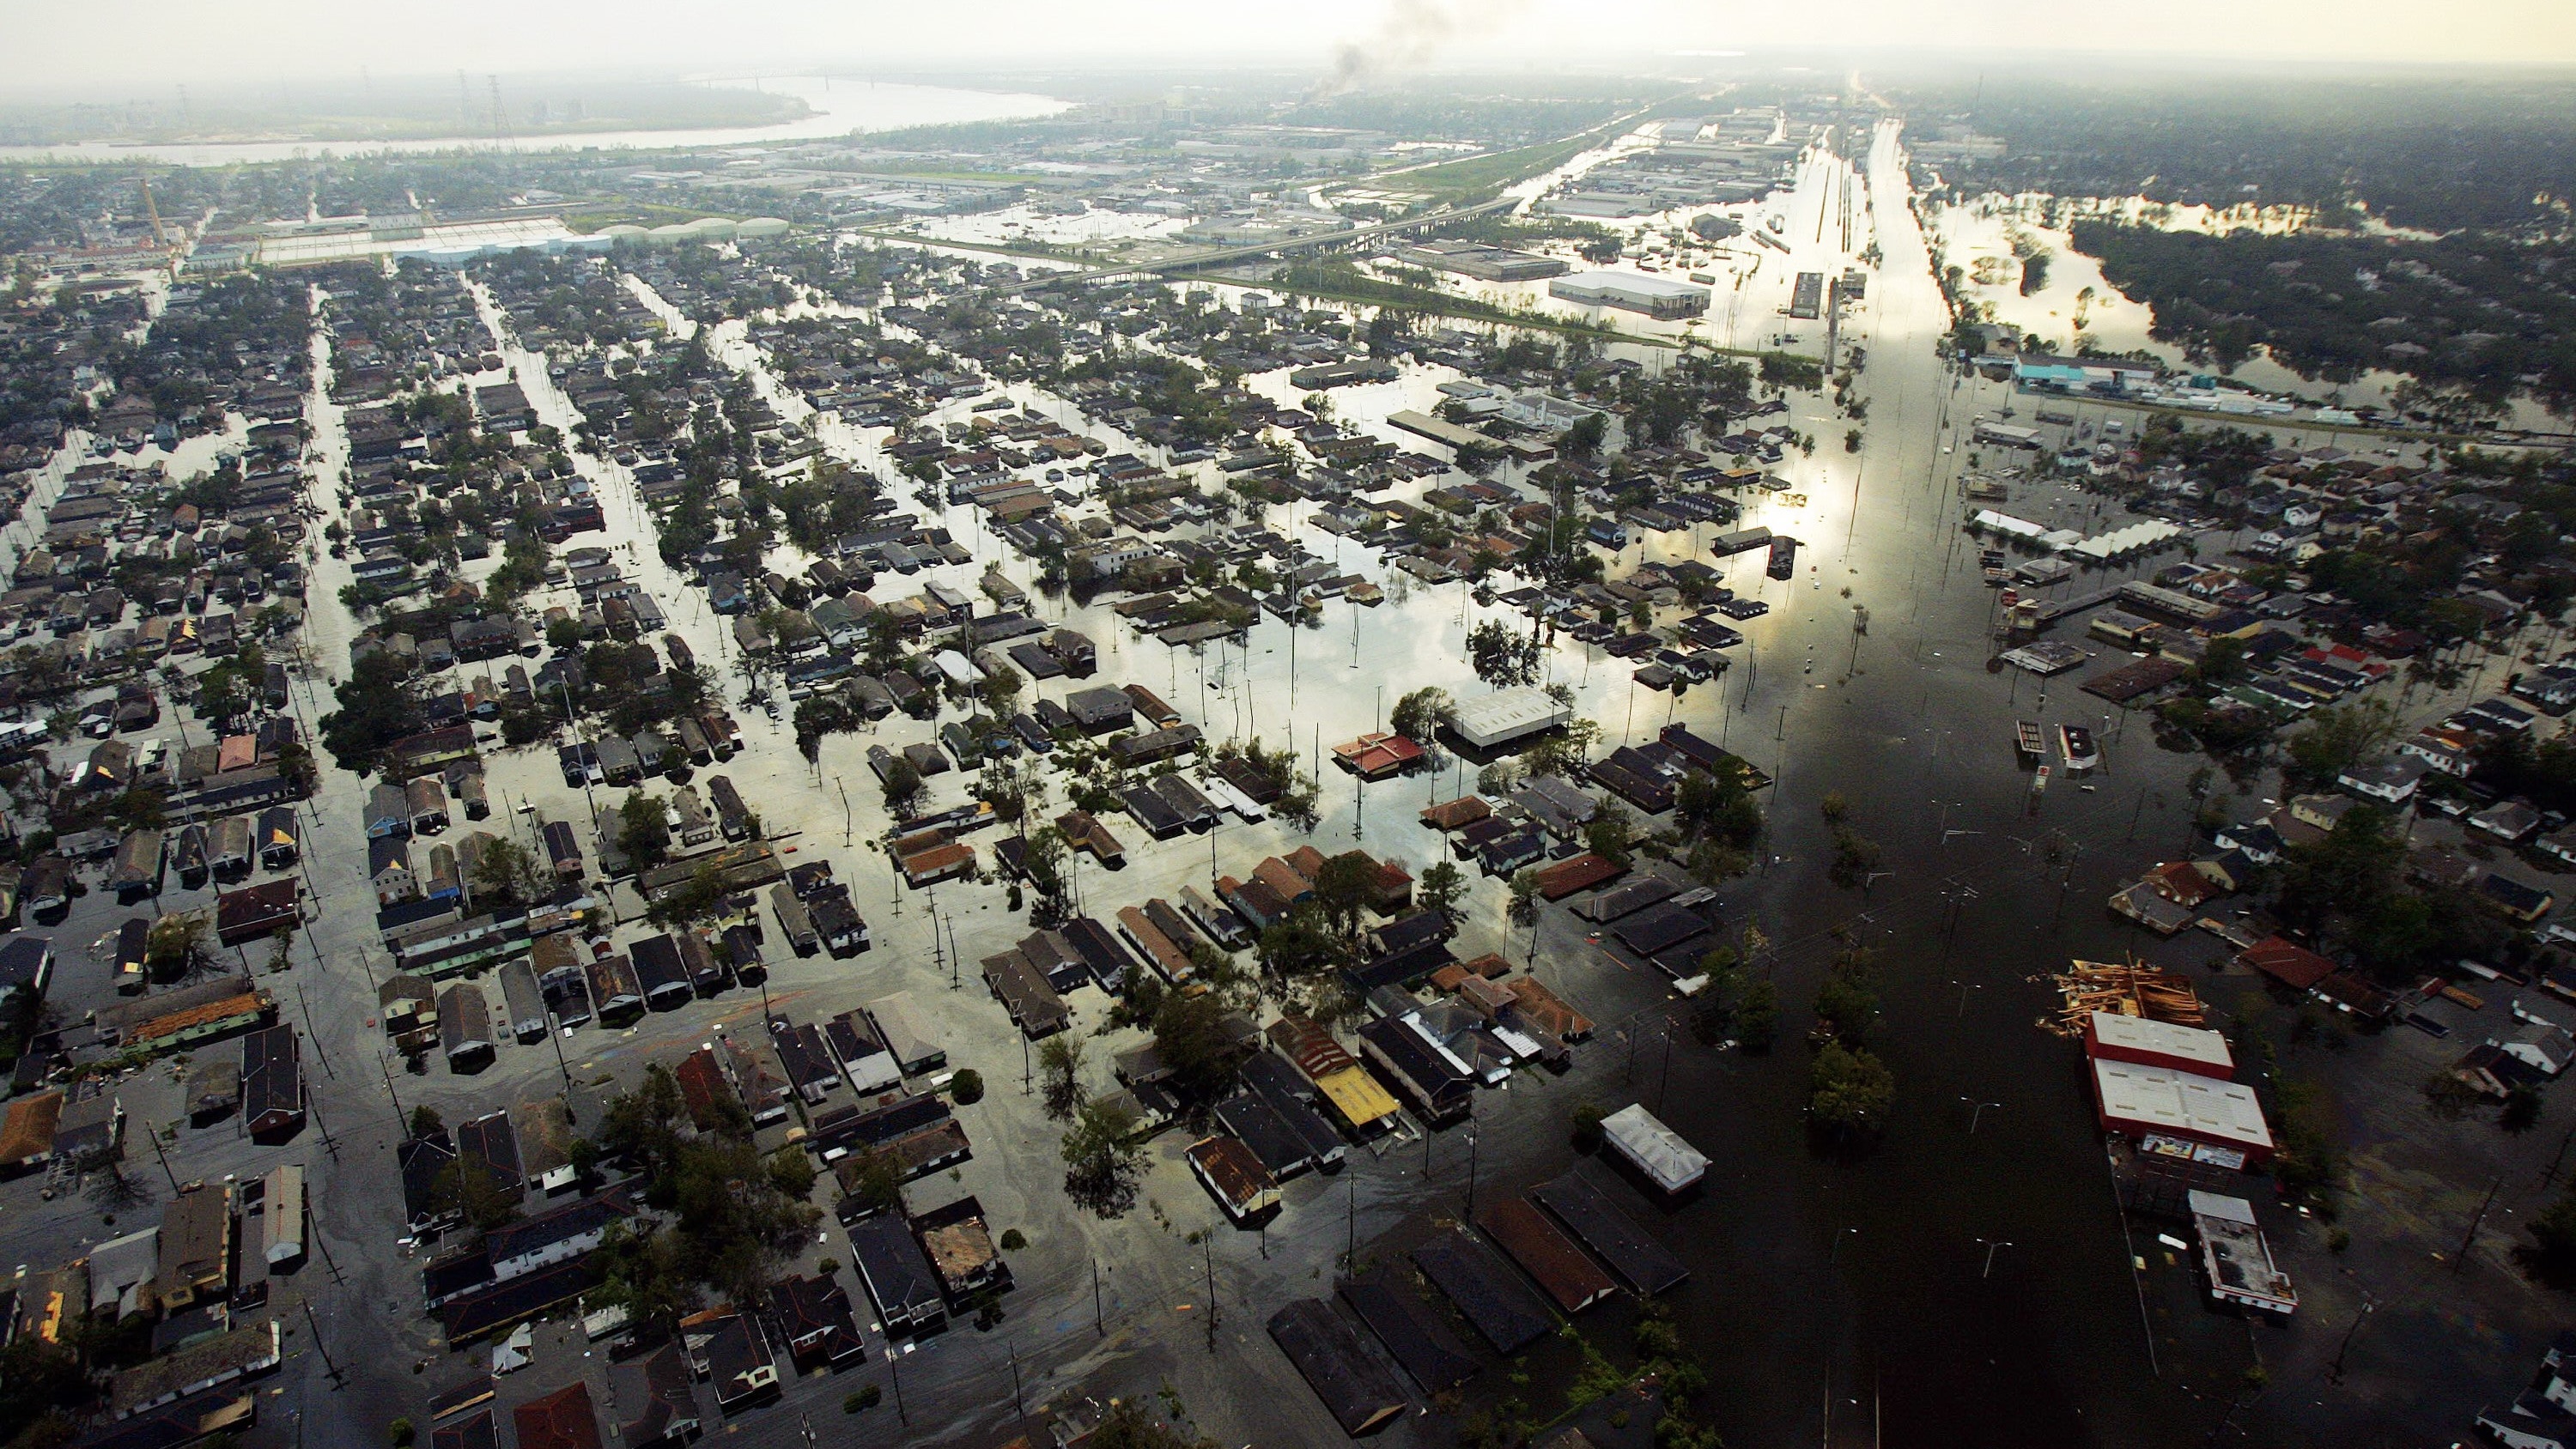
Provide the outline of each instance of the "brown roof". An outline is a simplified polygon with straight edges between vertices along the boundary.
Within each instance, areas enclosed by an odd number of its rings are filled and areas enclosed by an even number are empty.
[[[2331,960],[2274,935],[2239,953],[2238,959],[2246,965],[2296,989],[2310,989],[2337,969]]]
[[[953,1282],[967,1280],[994,1261],[996,1253],[992,1237],[986,1224],[979,1217],[928,1230],[922,1234],[922,1245],[943,1278]]]
[[[939,846],[902,858],[901,867],[908,879],[919,880],[953,869],[959,864],[973,860],[974,852],[971,846],[953,843]]]
[[[1313,887],[1311,879],[1276,857],[1266,857],[1253,868],[1252,879],[1280,896],[1283,901],[1292,903],[1310,893]]]
[[[1506,983],[1519,1009],[1532,1019],[1562,1040],[1578,1041],[1590,1035],[1595,1027],[1593,1021],[1576,1010],[1535,977],[1523,976]]]
[[[1275,1191],[1276,1184],[1257,1156],[1244,1143],[1230,1136],[1212,1136],[1193,1144],[1187,1151],[1187,1155],[1219,1192],[1238,1210],[1245,1210],[1264,1192]]]
[[[1496,1196],[1477,1218],[1478,1226],[1531,1276],[1563,1312],[1573,1314],[1616,1291],[1612,1280],[1559,1228],[1523,1198]]]
[[[0,1121],[0,1165],[16,1165],[47,1155],[52,1151],[65,1099],[63,1092],[51,1091],[40,1095],[18,1099],[9,1103],[4,1121]]]
[[[1560,900],[1574,893],[1603,883],[1624,873],[1624,868],[1595,853],[1588,852],[1539,870],[1537,877],[1537,888],[1540,894],[1550,901]]]
[[[597,1417],[586,1383],[576,1382],[557,1391],[519,1405],[514,1411],[519,1449],[602,1449]]]
[[[1318,1080],[1335,1072],[1354,1068],[1358,1061],[1320,1025],[1303,1016],[1288,1014],[1270,1025],[1268,1034],[1273,1044],[1312,1079]]]
[[[179,1035],[200,1026],[233,1018],[260,1014],[268,1008],[268,998],[262,993],[254,991],[187,1008],[145,1021],[127,1033],[124,1039],[127,1043],[156,1041]]]
[[[1437,830],[1452,831],[1489,817],[1492,813],[1491,807],[1481,796],[1469,795],[1427,807],[1420,814],[1423,823]]]
[[[287,878],[222,894],[217,901],[217,937],[222,945],[238,945],[270,934],[280,926],[293,924],[300,919],[300,884],[294,877]]]

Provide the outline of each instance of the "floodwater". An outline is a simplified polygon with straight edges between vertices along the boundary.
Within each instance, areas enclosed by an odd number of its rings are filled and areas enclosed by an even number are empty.
[[[2146,352],[2177,368],[2189,367],[2181,347],[2152,337],[2153,307],[2124,294],[2104,278],[2099,260],[2074,249],[2069,230],[2046,225],[2045,198],[1981,199],[1976,203],[1933,208],[1933,222],[1950,264],[1969,269],[1967,299],[1994,306],[1994,320],[2018,326],[2058,350],[2072,350],[2079,317],[2084,338],[2105,352]],[[2386,405],[2407,376],[2373,368],[2347,384],[2309,379],[2265,353],[2258,353],[2225,374],[2262,390],[2347,407]],[[2207,208],[2177,208],[2166,229],[2213,231],[2235,226],[2276,234],[2296,230],[2301,218],[2282,209],[2258,214],[2210,213]],[[2032,234],[2049,252],[2047,285],[2025,296],[2020,290],[2009,237],[2014,229]],[[2502,419],[2506,427],[2541,432],[2564,432],[2570,421],[2526,395],[2512,399]],[[1982,285],[1972,279],[1978,258],[1996,259],[1999,280]],[[2113,213],[2124,222],[2141,223],[2150,214],[2143,206],[2127,205]]]
[[[1955,524],[1970,419],[2009,401],[2007,389],[1954,379],[1934,353],[1946,325],[1887,134],[1882,140],[1870,221],[1887,257],[1847,334],[1870,336],[1868,443],[1855,455],[1839,445],[1846,422],[1802,397],[1791,418],[1820,444],[1780,465],[1791,491],[1747,498],[1747,519],[1803,541],[1793,581],[1766,580],[1758,555],[1718,562],[1732,587],[1770,602],[1723,680],[1676,697],[1636,687],[1625,664],[1562,642],[1548,664],[1614,746],[1680,721],[1776,774],[1764,868],[1723,892],[1731,915],[1765,931],[1785,1011],[1781,1046],[1766,1059],[1709,1050],[1661,1025],[1672,1006],[1661,978],[1620,965],[1560,912],[1542,930],[1534,969],[1605,1026],[1567,1079],[1527,1078],[1480,1099],[1482,1192],[1511,1192],[1567,1169],[1563,1114],[1577,1101],[1646,1100],[1716,1162],[1702,1195],[1660,1212],[1619,1188],[1694,1268],[1673,1303],[1713,1379],[1719,1425],[1734,1444],[2166,1445],[2215,1421],[2223,1392],[2248,1359],[2242,1326],[2212,1318],[2155,1364],[2075,1046],[2034,1028],[2054,999],[2036,974],[2134,947],[2163,959],[2200,960],[2204,947],[2133,942],[2100,908],[2112,885],[2185,846],[2191,757],[2163,753],[2073,686],[2117,653],[2052,685],[1988,668],[1993,601]],[[1039,611],[1103,642],[1102,677],[1151,686],[1215,738],[1290,742],[1307,756],[1380,722],[1404,690],[1435,682],[1466,695],[1462,640],[1479,621],[1520,617],[1380,570],[1390,599],[1374,610],[1339,600],[1309,629],[1262,619],[1247,644],[1186,653],[1135,639],[1103,608],[1040,598]],[[1225,1234],[1218,1261],[1256,1323],[1355,1236],[1365,1256],[1408,1247],[1430,1216],[1456,1215],[1469,1163],[1456,1131],[1349,1168],[1355,1184],[1301,1178],[1258,1254]],[[1877,951],[1898,1105],[1884,1141],[1865,1151],[1819,1151],[1803,1131],[1806,1006],[1840,929]],[[1354,842],[1420,869],[1440,848],[1413,812],[1458,790],[1462,774],[1361,788],[1327,771],[1318,842]],[[1258,1333],[1211,1363],[1167,1341],[1144,1353],[1222,1437],[1262,1432],[1245,1385],[1278,1376]],[[2089,792],[2070,779],[2035,797],[2009,746],[2014,718],[2096,725],[2106,756]],[[1764,283],[1785,295],[1787,272],[1844,266],[1839,228],[1820,225],[1849,168],[1818,160],[1778,206],[1797,251]],[[1153,846],[1095,906],[1143,898],[1152,878],[1247,864],[1268,827],[1221,830],[1194,866]],[[1863,895],[1827,883],[1826,793],[1844,796],[1853,827],[1883,846],[1885,874]],[[1393,382],[1334,390],[1335,415],[1377,431],[1390,411],[1428,406],[1449,370],[1409,365]],[[1025,588],[1035,573],[957,508],[944,518],[978,560],[949,573],[967,587],[990,563]],[[1312,527],[1302,501],[1267,515],[1322,556],[1365,568],[1364,551]],[[1117,1272],[1177,1300],[1195,1296],[1195,1273],[1117,1256]],[[1529,949],[1497,930],[1489,882],[1460,949]],[[877,439],[822,421],[834,452],[875,463]],[[827,741],[822,773],[857,775],[860,739]],[[1009,921],[967,921],[963,953],[996,949]],[[1700,539],[1676,533],[1625,558],[1690,556]],[[1013,385],[1005,393],[1099,437],[1068,408]],[[1034,1282],[1024,1314],[1080,1313]],[[757,367],[735,323],[716,339],[729,362]],[[1246,380],[1263,394],[1293,401],[1283,374]],[[903,951],[921,923],[896,919],[884,939]],[[1533,1367],[1542,1386],[1567,1370],[1548,1349]]]
[[[799,120],[765,126],[536,135],[499,141],[476,137],[360,142],[275,141],[126,145],[108,142],[46,147],[0,147],[0,161],[121,164],[141,160],[167,165],[222,166],[327,157],[477,151],[542,152],[772,144],[918,126],[1046,116],[1068,108],[1068,103],[1041,96],[869,81],[846,77],[772,77],[759,82],[762,90],[800,95],[815,112]]]
[[[742,709],[750,749],[725,766],[777,832],[834,861],[864,900],[879,946],[861,963],[781,962],[769,992],[819,1014],[905,987],[939,1018],[955,1059],[998,1084],[974,1117],[976,1153],[957,1183],[1033,1240],[1014,1260],[1013,1335],[953,1332],[903,1360],[916,1442],[969,1441],[1002,1419],[997,1385],[1026,1371],[1033,1401],[1055,1391],[1132,1392],[1168,1381],[1221,1442],[1330,1443],[1331,1426],[1257,1326],[1284,1300],[1328,1290],[1335,1255],[1396,1252],[1473,1194],[1509,1193],[1567,1170],[1566,1112],[1642,1099],[1715,1162],[1698,1197],[1658,1209],[1595,1163],[1583,1165],[1689,1260],[1694,1277],[1671,1301],[1712,1380],[1715,1420],[1733,1445],[2167,1445],[2207,1430],[2249,1352],[2242,1324],[2209,1317],[2152,1360],[2124,1240],[2073,1045],[2033,1029],[2053,1000],[2034,974],[2133,945],[2098,904],[2114,881],[2183,846],[2189,757],[2164,754],[2073,688],[1987,670],[1992,601],[1955,526],[1969,420],[2011,395],[1945,372],[1933,350],[1946,325],[1905,200],[1893,130],[1881,135],[1873,217],[1887,258],[1850,330],[1870,336],[1870,440],[1851,454],[1819,399],[1797,398],[1791,419],[1820,443],[1780,465],[1790,491],[1747,498],[1747,519],[1801,539],[1797,577],[1770,581],[1753,555],[1722,563],[1731,586],[1769,602],[1723,680],[1676,697],[1637,688],[1626,665],[1563,641],[1547,664],[1614,746],[1679,720],[1777,775],[1762,869],[1723,891],[1731,917],[1761,924],[1785,1009],[1780,1048],[1765,1058],[1710,1050],[1670,1028],[1667,984],[1602,952],[1570,914],[1551,911],[1536,946],[1501,927],[1500,884],[1479,881],[1459,950],[1506,949],[1602,1024],[1565,1078],[1529,1073],[1477,1101],[1479,1146],[1458,1130],[1355,1152],[1340,1176],[1298,1178],[1266,1236],[1218,1230],[1197,1255],[1179,1237],[1217,1219],[1177,1158],[1185,1133],[1160,1139],[1138,1211],[1113,1224],[1073,1215],[1056,1192],[1055,1129],[1006,1084],[1021,1054],[993,1004],[941,979],[931,911],[945,907],[946,950],[973,962],[1027,929],[988,886],[910,897],[864,845],[889,824],[863,766],[866,745],[926,739],[930,727],[902,719],[828,741],[810,772],[778,726]],[[1272,508],[1266,521],[1388,586],[1380,608],[1334,602],[1314,628],[1261,619],[1245,644],[1182,652],[1135,638],[1102,606],[1040,596],[1036,608],[1100,641],[1100,682],[1146,684],[1218,740],[1261,738],[1314,754],[1379,722],[1404,691],[1432,682],[1468,695],[1462,640],[1487,617],[1462,584],[1424,589],[1318,528],[1304,502]],[[1885,1140],[1865,1151],[1818,1151],[1803,1131],[1806,1005],[1841,927],[1878,951],[1897,1106]],[[1301,842],[1275,820],[1161,844],[1132,840],[1126,871],[1075,870],[1087,908],[1097,915]],[[1415,811],[1459,789],[1459,773],[1361,787],[1327,770],[1315,844],[1355,843],[1421,870],[1441,849]],[[617,547],[700,658],[733,664],[728,629],[660,558],[626,470],[584,456]],[[2009,749],[2014,718],[2108,724],[2094,792],[2064,781],[2034,798]],[[817,418],[768,379],[739,322],[717,329],[716,351],[841,456],[882,469],[884,433]],[[1027,588],[1035,576],[966,510],[926,506],[976,557],[879,587],[886,598],[933,580],[970,590],[989,566]],[[1843,265],[1838,231],[1818,226],[1845,169],[1824,162],[1780,200],[1803,269]],[[1428,406],[1449,370],[1409,365],[1395,381],[1333,393],[1336,413],[1376,432],[1394,409]],[[495,789],[556,819],[583,816],[543,750],[493,754]],[[1826,882],[1828,791],[1886,852],[1866,895]],[[334,599],[348,562],[317,559],[308,647],[324,685],[343,668],[352,625]],[[587,1031],[570,1043],[585,1076],[705,1026],[686,1012],[618,1038]],[[576,416],[537,355],[500,348],[545,423],[565,428]],[[494,1077],[407,1086],[461,1111],[509,1075],[554,1071],[508,1054]],[[336,961],[370,943],[360,912],[331,912],[316,929]],[[741,1421],[745,1444],[794,1444],[799,1416],[782,1408]],[[1017,384],[1009,396],[1124,449],[1133,441]],[[312,861],[325,886],[365,899],[351,853],[331,849]],[[330,771],[325,817],[336,832],[356,815],[358,781]],[[361,1061],[374,1044],[351,1010],[322,1033]],[[1542,1412],[1570,1357],[1551,1345],[1531,1365]],[[315,409],[322,475],[343,456],[336,408]],[[1443,1418],[1416,1417],[1388,1442],[1446,1444]],[[1200,1348],[1204,1280],[1224,1305],[1225,1331]],[[1624,558],[1686,556],[1700,539],[1675,533]],[[1582,1325],[1617,1354],[1618,1309]],[[954,772],[934,781],[933,806],[963,798]],[[2149,953],[2177,962],[2208,950],[2188,941]],[[1474,1390],[1482,1403],[1509,1391],[1497,1369]],[[1250,385],[1286,400],[1284,373]],[[959,399],[929,421],[972,416]],[[1652,368],[1669,352],[1625,350]]]

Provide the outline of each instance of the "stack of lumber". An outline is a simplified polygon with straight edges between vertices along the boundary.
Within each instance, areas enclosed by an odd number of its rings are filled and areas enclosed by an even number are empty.
[[[2090,1016],[2097,1011],[2136,1016],[2183,1026],[2202,1027],[2206,1023],[2197,993],[2187,977],[2136,962],[2106,963],[2075,960],[2069,970],[2052,978],[2064,1001],[2055,1018],[2041,1021],[2043,1028],[2069,1037],[2081,1035]]]

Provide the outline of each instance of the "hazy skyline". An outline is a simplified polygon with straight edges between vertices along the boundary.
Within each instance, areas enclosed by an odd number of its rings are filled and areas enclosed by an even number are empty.
[[[0,87],[14,99],[131,98],[145,88],[186,83],[231,90],[306,79],[472,72],[643,70],[672,74],[1163,63],[1188,58],[1332,71],[1338,63],[1384,74],[1443,67],[1652,65],[1688,69],[1696,52],[1804,48],[2114,52],[2248,60],[2576,65],[2576,7],[2565,0],[2462,0],[2437,8],[2406,0],[2177,0],[2145,9],[2064,0],[1821,0],[1795,7],[1730,0],[1314,0],[1291,11],[1164,0],[990,0],[967,9],[861,0],[741,0],[719,8],[671,0],[458,0],[426,11],[292,0],[219,7],[165,0],[34,6],[22,3],[0,71]]]

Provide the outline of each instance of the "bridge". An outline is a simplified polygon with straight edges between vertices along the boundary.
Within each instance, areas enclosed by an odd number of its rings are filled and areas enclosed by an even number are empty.
[[[1422,232],[1468,217],[1509,209],[1519,204],[1516,198],[1506,197],[1473,205],[1376,223],[1344,231],[1320,232],[1288,241],[1213,248],[1156,261],[1042,275],[1001,289],[1012,294],[1059,285],[1142,279],[1229,262],[1365,241],[1381,236]]]

